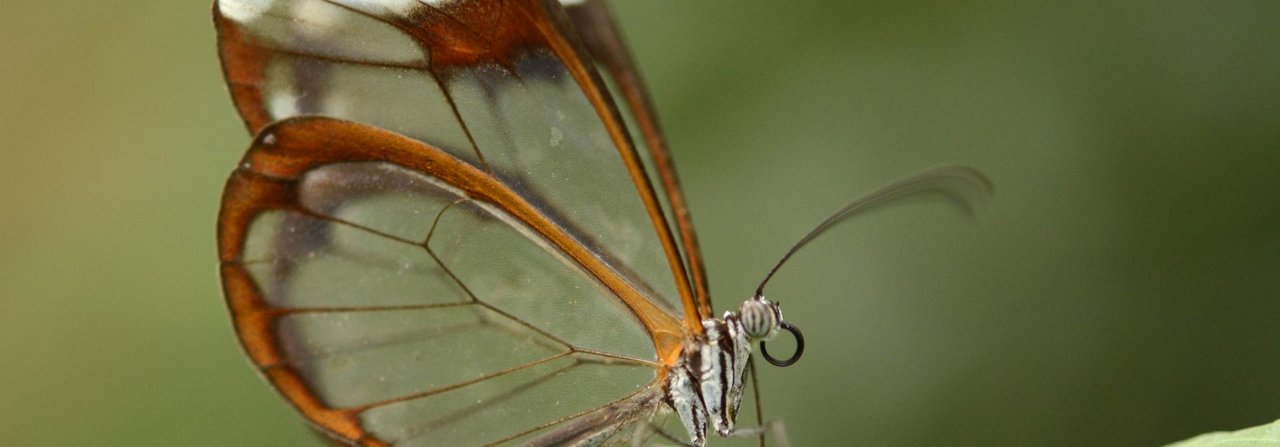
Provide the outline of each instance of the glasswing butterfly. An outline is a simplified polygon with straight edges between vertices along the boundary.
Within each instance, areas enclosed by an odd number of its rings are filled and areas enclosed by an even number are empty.
[[[217,237],[223,288],[238,339],[257,370],[319,431],[342,444],[370,446],[705,444],[709,433],[787,442],[780,421],[736,424],[757,340],[767,361],[784,367],[798,360],[804,346],[799,332],[763,294],[764,284],[791,254],[831,225],[894,199],[926,192],[943,192],[964,204],[989,187],[980,173],[960,167],[938,169],[887,187],[848,204],[795,245],[737,311],[714,317],[698,244],[671,160],[648,95],[602,1],[506,0],[217,0],[213,8],[219,51],[231,97],[255,141],[225,186]],[[782,330],[796,337],[796,351],[786,360],[770,356],[763,342]],[[658,414],[673,414],[687,433],[672,434],[652,422]]]

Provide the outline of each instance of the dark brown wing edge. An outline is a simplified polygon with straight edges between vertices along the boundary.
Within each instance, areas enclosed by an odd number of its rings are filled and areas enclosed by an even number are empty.
[[[644,137],[668,199],[684,248],[684,252],[693,283],[699,319],[713,318],[713,314],[704,264],[690,214],[681,189],[679,179],[650,96],[642,78],[605,3],[599,0],[589,0],[581,4],[565,8],[593,58],[604,66],[619,87]]]
[[[237,335],[247,355],[272,385],[311,422],[334,438],[369,447],[388,445],[365,431],[357,417],[364,408],[332,408],[311,389],[299,372],[286,361],[273,329],[280,318],[299,309],[282,308],[269,304],[241,261],[249,226],[260,213],[270,210],[302,210],[295,187],[305,172],[328,163],[374,161],[387,162],[430,175],[464,192],[469,198],[491,204],[527,225],[620,298],[651,335],[660,360],[678,356],[683,338],[680,321],[651,300],[516,193],[483,171],[432,146],[388,131],[356,123],[319,117],[300,117],[280,121],[263,128],[240,165],[227,182],[218,222],[218,249],[224,292]]]
[[[212,13],[221,65],[225,80],[237,111],[250,134],[254,134],[269,122],[269,114],[265,108],[261,90],[256,86],[265,75],[266,65],[272,55],[259,47],[247,44],[248,40],[236,25],[222,16],[219,11],[219,6],[216,0],[212,5]]]

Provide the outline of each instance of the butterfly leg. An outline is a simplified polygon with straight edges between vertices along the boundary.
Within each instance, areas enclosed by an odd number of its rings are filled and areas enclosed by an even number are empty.
[[[721,436],[726,437],[757,437],[766,434],[773,438],[779,447],[792,447],[787,434],[784,422],[780,419],[776,419],[759,426],[742,428],[736,428],[727,433],[722,433]]]
[[[684,447],[697,447],[696,445],[683,441],[676,437],[668,433],[659,426],[654,424],[648,424],[648,429],[662,438],[673,443],[676,445]],[[632,439],[632,447],[641,447],[641,441],[638,437]]]

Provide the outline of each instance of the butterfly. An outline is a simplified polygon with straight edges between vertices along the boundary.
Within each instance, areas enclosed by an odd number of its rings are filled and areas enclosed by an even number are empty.
[[[255,140],[226,183],[218,220],[218,252],[223,290],[239,342],[256,369],[316,429],[338,443],[367,446],[464,445],[594,446],[659,443],[704,446],[710,434],[787,441],[781,421],[741,424],[738,417],[748,382],[754,383],[753,344],[772,365],[789,366],[803,354],[803,336],[762,288],[789,256],[833,224],[901,197],[939,191],[952,195],[985,187],[985,178],[968,168],[941,168],[885,188],[846,205],[794,246],[739,309],[714,316],[701,254],[670,153],[645,88],[605,4],[596,0],[216,0],[213,10],[219,52],[233,103]],[[763,343],[783,331],[796,338],[796,351],[781,360],[769,354]],[[685,433],[671,433],[654,420],[674,416]]]

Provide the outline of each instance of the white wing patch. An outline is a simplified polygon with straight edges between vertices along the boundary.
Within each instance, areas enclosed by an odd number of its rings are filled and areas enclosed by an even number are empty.
[[[428,7],[416,0],[219,0],[217,9],[220,15],[237,24],[256,41],[275,48],[304,54],[376,63],[425,63],[428,59],[427,52],[411,37],[390,24],[394,19],[410,15],[414,9]]]
[[[307,26],[298,26],[297,31],[310,39],[324,39],[338,31],[344,19],[342,16],[345,11],[331,4],[315,1],[296,2],[292,11],[294,16],[306,19]]]
[[[218,2],[218,7],[220,14],[229,19],[238,23],[243,24],[254,21],[269,9],[274,0],[223,0]]]
[[[293,116],[299,114],[298,102],[298,96],[289,91],[283,90],[271,92],[268,102],[268,111],[274,116]]]
[[[408,16],[414,9],[422,7],[424,3],[428,5],[435,5],[441,1],[425,0],[421,1],[417,0],[336,0],[337,3],[350,7],[357,10],[381,17],[402,16]]]

